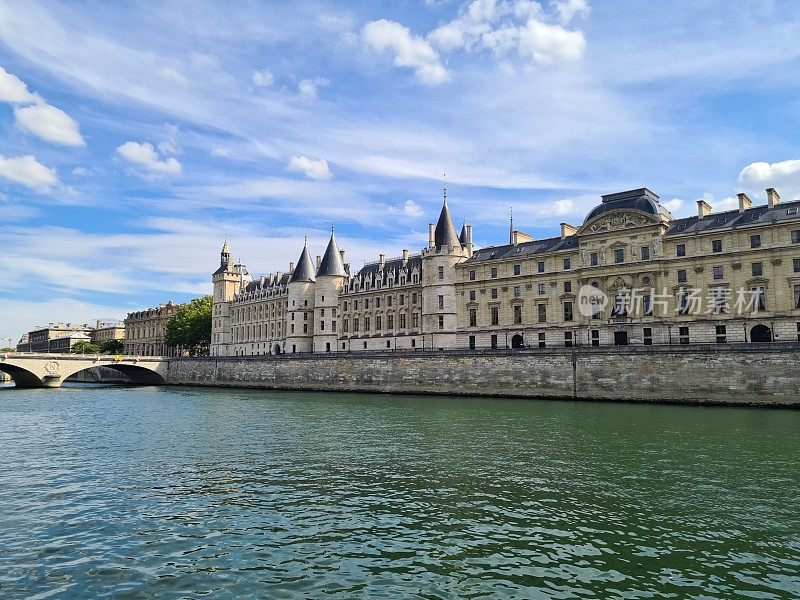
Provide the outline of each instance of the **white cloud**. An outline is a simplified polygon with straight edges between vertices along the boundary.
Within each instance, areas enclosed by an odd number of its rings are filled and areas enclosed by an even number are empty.
[[[79,166],[74,168],[71,172],[73,176],[78,177],[86,177],[91,175],[92,171],[84,166]]]
[[[757,195],[762,197],[764,188],[775,187],[780,194],[789,199],[800,199],[800,159],[795,159],[775,163],[757,162],[748,165],[739,173],[739,185],[741,189],[752,192]]]
[[[141,143],[130,141],[117,147],[117,152],[129,162],[143,166],[149,171],[156,174],[173,175],[179,174],[182,169],[181,165],[175,158],[171,157],[164,160],[160,159],[153,146],[148,142]]]
[[[440,62],[439,55],[426,40],[412,34],[409,29],[395,22],[382,19],[367,23],[362,30],[362,37],[366,46],[372,50],[379,52],[390,51],[394,53],[394,66],[413,69],[417,78],[424,84],[437,85],[450,80],[450,75]]]
[[[292,156],[287,166],[287,170],[305,173],[308,178],[316,180],[330,180],[333,176],[325,159],[312,159],[305,156]]]
[[[525,27],[520,29],[519,48],[520,56],[529,56],[535,63],[546,65],[561,61],[576,61],[582,57],[585,47],[585,40],[581,32],[567,30],[557,25],[551,25],[535,20],[530,20]]]
[[[65,146],[84,146],[85,143],[79,131],[78,123],[63,111],[51,105],[42,102],[28,106],[14,108],[14,114],[17,126],[22,130],[32,134],[46,141]]]
[[[168,138],[158,143],[158,150],[163,154],[180,154],[183,150],[177,142],[178,126],[173,124],[165,124],[168,134]]]
[[[574,211],[574,202],[570,199],[562,199],[556,201],[553,206],[553,214],[560,216],[564,216],[572,214]]]
[[[32,154],[19,157],[9,158],[0,155],[0,177],[19,184],[41,193],[47,193],[54,187],[60,186],[60,182],[54,169],[49,168],[40,163]]]
[[[252,75],[252,80],[255,85],[259,87],[266,87],[271,86],[274,82],[274,76],[269,70],[265,69],[261,71],[254,71]]]
[[[31,103],[37,101],[37,97],[28,91],[26,84],[14,75],[7,72],[0,65],[0,101],[11,103]]]
[[[223,147],[216,147],[211,150],[211,155],[217,157],[229,157],[231,153],[230,149]]]
[[[422,207],[416,202],[408,198],[401,207],[393,206],[389,207],[389,212],[393,214],[401,215],[408,218],[418,218],[424,214]]]
[[[558,14],[561,25],[568,25],[575,17],[588,15],[591,10],[586,0],[557,0],[554,4],[554,8]]]
[[[188,88],[188,79],[182,74],[174,69],[170,68],[163,68],[159,71],[159,75],[166,81],[174,84],[182,88]]]
[[[329,83],[328,79],[319,77],[312,80],[308,79],[301,80],[298,85],[298,92],[305,100],[315,100],[317,97],[317,88],[328,85]]]
[[[665,208],[667,208],[673,216],[679,215],[684,205],[684,201],[682,199],[674,198],[670,200],[662,203]]]

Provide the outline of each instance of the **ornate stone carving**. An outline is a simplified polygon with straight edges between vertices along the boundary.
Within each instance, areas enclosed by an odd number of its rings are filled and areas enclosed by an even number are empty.
[[[641,226],[651,224],[651,220],[644,216],[631,213],[621,213],[612,215],[606,218],[598,220],[587,229],[591,233],[595,233],[622,229]]]
[[[60,364],[56,361],[49,361],[45,366],[45,370],[49,375],[54,376],[58,376]]]

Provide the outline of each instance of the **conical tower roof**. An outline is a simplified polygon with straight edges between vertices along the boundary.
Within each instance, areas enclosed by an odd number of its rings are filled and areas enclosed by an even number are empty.
[[[329,242],[317,272],[317,277],[324,276],[337,276],[346,277],[346,274],[340,252],[336,243],[334,232],[332,230]]]
[[[224,242],[224,244],[221,251],[222,254],[230,254],[229,245],[228,247],[227,238]]]
[[[315,282],[315,272],[313,263],[307,249],[307,244],[305,244],[295,269],[291,276],[290,283],[295,282]]]
[[[434,239],[436,247],[460,247],[459,239],[452,221],[447,204],[445,199],[439,219],[436,226]]]
[[[466,223],[464,222],[463,226],[462,224],[462,229],[459,236],[459,240],[462,245],[466,245],[467,243],[467,234]]]

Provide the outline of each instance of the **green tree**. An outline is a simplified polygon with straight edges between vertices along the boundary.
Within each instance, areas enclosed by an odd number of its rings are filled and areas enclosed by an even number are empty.
[[[107,340],[101,343],[99,347],[100,351],[105,354],[118,354],[122,353],[124,348],[124,344],[123,340],[113,339],[111,340]]]
[[[97,345],[85,340],[82,340],[75,343],[71,348],[70,352],[74,354],[100,354],[100,347]]]
[[[0,353],[13,352],[17,350],[15,348],[7,347],[3,347],[5,348],[0,348]]]
[[[211,338],[212,316],[212,296],[204,296],[178,308],[173,316],[167,324],[165,338],[165,345],[170,346],[180,346],[189,351],[191,355],[201,355],[207,353]]]

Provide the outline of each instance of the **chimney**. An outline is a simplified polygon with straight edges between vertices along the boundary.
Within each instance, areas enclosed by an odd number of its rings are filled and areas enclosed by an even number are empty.
[[[339,250],[340,254],[341,260],[343,264],[346,263],[346,259],[345,250]]]
[[[712,212],[712,206],[705,200],[701,199],[697,201],[697,214],[699,218],[704,218]]]
[[[738,193],[737,195],[739,202],[739,212],[742,213],[752,207],[752,202],[748,196],[744,193]]]
[[[772,208],[777,205],[780,201],[780,196],[777,191],[773,188],[766,189],[768,203],[768,207]]]
[[[403,249],[402,254],[402,263],[404,267],[407,264],[409,255],[409,251],[407,249]]]
[[[290,262],[289,265],[289,273],[293,273],[293,272],[295,269],[295,264],[294,262]]]
[[[435,227],[433,223],[429,223],[429,248],[433,248],[435,245]]]
[[[573,235],[577,232],[577,228],[573,226],[566,223],[561,223],[561,238],[562,240],[569,236]]]
[[[472,257],[473,253],[473,246],[472,229],[472,225],[466,225],[467,241],[467,247],[468,257]]]
[[[382,271],[385,265],[385,254],[381,253],[380,255],[379,253],[379,269]]]
[[[322,256],[318,255],[316,257],[316,268],[319,269],[321,262],[321,257]]]

